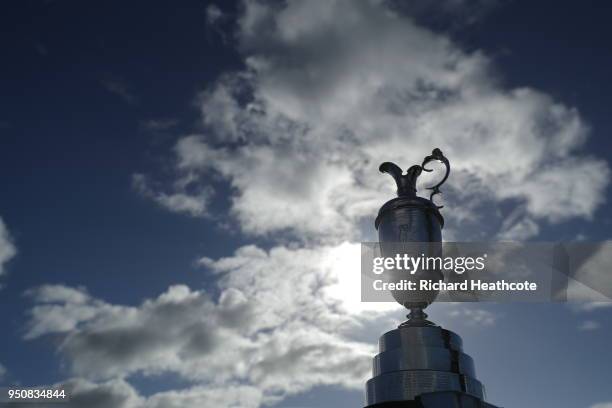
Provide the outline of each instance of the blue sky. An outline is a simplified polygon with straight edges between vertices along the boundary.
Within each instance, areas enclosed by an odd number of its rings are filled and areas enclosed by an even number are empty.
[[[83,398],[98,391],[101,403],[124,408],[174,406],[214,401],[220,406],[257,407],[360,406],[376,339],[403,319],[402,311],[359,305],[359,267],[353,255],[358,242],[374,237],[373,219],[379,206],[392,196],[393,184],[376,170],[379,162],[392,160],[404,167],[416,163],[434,147],[441,147],[454,167],[445,190],[446,239],[591,240],[609,240],[612,223],[609,182],[612,125],[610,121],[610,10],[562,2],[517,2],[447,1],[433,7],[428,2],[312,2],[215,4],[207,2],[103,4],[64,1],[28,2],[3,6],[1,139],[0,260],[0,383],[35,385],[71,381]],[[612,407],[609,379],[612,308],[590,304],[486,305],[432,305],[431,319],[460,334],[493,403],[501,406]]]

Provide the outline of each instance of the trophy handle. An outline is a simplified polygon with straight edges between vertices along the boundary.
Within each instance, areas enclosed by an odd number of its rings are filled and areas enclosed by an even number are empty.
[[[445,174],[441,181],[435,185],[431,187],[427,187],[428,190],[433,190],[429,198],[433,203],[432,199],[434,195],[442,193],[439,189],[440,186],[445,183],[450,173],[450,164],[447,158],[443,154],[441,150],[436,147],[432,152],[432,154],[424,158],[423,162],[421,165],[422,170],[428,172],[432,172],[434,169],[429,169],[425,167],[428,163],[432,161],[436,161],[440,162],[444,164],[446,168]],[[437,208],[441,208],[444,206],[440,206]]]

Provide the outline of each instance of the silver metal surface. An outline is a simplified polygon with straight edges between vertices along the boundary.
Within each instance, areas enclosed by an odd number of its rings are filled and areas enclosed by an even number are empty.
[[[426,393],[450,391],[470,395],[480,400],[484,399],[484,386],[477,380],[472,357],[462,352],[462,339],[454,333],[436,326],[415,327],[411,326],[401,326],[380,337],[379,346],[380,353],[374,358],[373,369],[373,378],[368,381],[366,387],[366,402],[368,406],[391,401],[410,401]]]
[[[480,399],[484,398],[483,387],[478,380],[453,373],[441,371],[421,370],[416,370],[412,371],[397,371],[383,374],[373,378],[366,383],[367,393],[367,404],[370,405],[390,401],[402,401],[413,400],[418,396],[426,393],[448,391],[464,392]],[[469,390],[462,384],[466,382],[470,383]]]
[[[456,334],[450,331],[437,326],[431,327],[415,327],[410,330],[406,330],[394,329],[382,335],[379,340],[379,351],[382,352],[388,350],[399,348],[406,348],[409,344],[412,348],[421,345],[449,348],[458,351],[462,351],[462,347],[463,343],[461,338]]]
[[[379,354],[374,358],[373,374],[375,376],[392,371],[413,370],[429,370],[453,372],[473,377],[475,377],[474,363],[471,357],[463,353],[439,347],[419,347],[417,348],[388,350]]]

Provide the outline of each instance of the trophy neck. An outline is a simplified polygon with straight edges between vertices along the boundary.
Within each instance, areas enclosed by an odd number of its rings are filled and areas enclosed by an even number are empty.
[[[407,316],[408,320],[402,323],[399,327],[434,327],[438,325],[428,320],[427,319],[428,315],[424,312],[424,308],[428,305],[425,304],[424,306],[422,305],[412,306],[414,305],[403,305],[411,311]]]

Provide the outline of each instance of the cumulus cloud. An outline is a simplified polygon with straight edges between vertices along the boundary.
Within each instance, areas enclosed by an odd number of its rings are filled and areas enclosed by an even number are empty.
[[[604,190],[610,178],[606,161],[580,153],[589,130],[577,111],[532,88],[507,89],[498,83],[495,66],[483,52],[465,52],[447,37],[416,25],[412,19],[375,1],[288,2],[284,7],[248,1],[239,20],[236,37],[247,66],[245,71],[226,74],[199,98],[205,133],[180,137],[175,148],[177,178],[220,176],[232,186],[231,210],[244,232],[259,235],[288,231],[299,239],[330,240],[360,236],[359,221],[366,217],[371,218],[381,203],[381,197],[392,197],[393,183],[376,172],[379,162],[390,160],[406,166],[416,163],[434,147],[441,147],[453,164],[453,174],[446,195],[447,209],[460,207],[474,214],[445,214],[467,240],[482,232],[481,215],[487,216],[487,235],[521,239],[536,236],[543,222],[557,223],[574,217],[589,219],[604,199]],[[501,203],[515,203],[511,226],[498,208]]]
[[[5,264],[10,260],[16,255],[17,249],[9,232],[5,224],[0,217],[0,276],[6,273]]]
[[[318,385],[334,385],[360,389],[369,372],[374,348],[372,344],[354,340],[352,335],[374,320],[383,312],[372,310],[365,314],[346,307],[358,303],[358,289],[347,297],[339,290],[340,280],[334,268],[348,255],[353,259],[359,259],[354,252],[359,247],[343,244],[333,248],[324,247],[311,249],[278,246],[268,251],[251,245],[241,248],[232,256],[215,260],[203,257],[200,263],[218,276],[218,296],[213,297],[202,291],[194,291],[183,285],[172,286],[164,293],[137,306],[112,305],[91,296],[82,290],[61,286],[44,286],[28,292],[36,303],[31,312],[26,339],[52,334],[59,338],[59,351],[75,375],[97,382],[117,378],[125,379],[134,374],[153,375],[164,373],[172,373],[203,388],[177,393],[187,401],[206,390],[231,386],[238,384],[248,386],[243,391],[249,395],[254,388],[261,394],[260,401],[270,401],[307,390]]]
[[[26,328],[25,339],[32,339],[44,334],[55,333],[66,333],[75,329],[82,323],[94,318],[111,306],[96,299],[91,298],[83,288],[72,288],[59,285],[47,285],[27,291],[26,295],[35,299],[37,303],[29,312],[31,318]]]
[[[71,303],[67,300],[59,303],[48,303],[42,295],[51,288],[44,286],[30,293],[38,303],[32,310],[30,323],[26,338],[33,338],[52,333],[64,334],[60,350],[69,358],[73,372],[94,378],[122,377],[138,371],[157,372],[174,369],[180,365],[182,355],[196,349],[204,355],[212,349],[216,336],[210,329],[214,319],[212,302],[202,293],[193,292],[184,286],[173,286],[157,298],[143,303],[141,307],[115,306],[94,298],[88,298],[85,303]],[[66,320],[49,318],[57,315],[66,315]],[[61,288],[68,292],[71,288]]]

